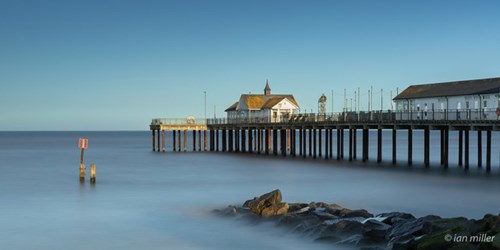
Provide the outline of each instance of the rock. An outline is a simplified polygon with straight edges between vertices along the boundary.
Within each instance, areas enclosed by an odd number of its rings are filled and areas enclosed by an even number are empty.
[[[378,243],[385,242],[386,240],[386,236],[387,232],[391,229],[391,226],[389,225],[374,219],[370,219],[363,224],[364,233],[363,234],[363,242],[366,243],[372,244],[373,243]]]
[[[288,212],[291,213],[301,213],[296,211],[298,211],[303,209],[307,207],[308,209],[308,204],[304,203],[291,203],[289,204],[289,208]],[[306,211],[309,209],[305,210]]]
[[[282,196],[280,190],[278,189],[271,192],[265,194],[259,197],[254,198],[253,200],[249,200],[244,203],[244,206],[249,208],[253,213],[260,215],[263,217],[267,217],[278,214],[277,213],[279,209],[281,214],[286,210],[287,213],[288,209],[288,204],[284,203],[281,203]]]
[[[373,214],[370,213],[364,209],[356,210],[352,210],[344,208],[340,212],[340,216],[344,218],[358,217],[369,218],[373,217]]]
[[[382,222],[390,225],[394,225],[397,222],[405,220],[416,219],[412,214],[406,213],[396,212],[392,212],[390,213],[383,213],[376,216],[379,217],[385,217],[385,218]]]
[[[386,238],[389,242],[388,245],[390,249],[395,245],[403,245],[410,242],[417,237],[425,234],[423,230],[425,221],[426,222],[441,219],[440,217],[431,215],[415,219],[405,220],[397,222],[393,225],[393,227],[387,235]]]
[[[286,215],[288,212],[289,207],[288,203],[280,203],[281,204],[277,207],[275,215]]]
[[[345,239],[352,236],[357,235],[363,235],[363,226],[360,222],[356,221],[343,220],[331,225],[326,226],[324,230],[320,234],[317,240],[324,241],[329,241],[333,240],[336,241],[339,239]]]

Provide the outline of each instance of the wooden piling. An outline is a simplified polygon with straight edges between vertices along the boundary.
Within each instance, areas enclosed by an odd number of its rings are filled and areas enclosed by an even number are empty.
[[[309,148],[309,157],[312,157],[312,135],[313,137],[312,133],[313,135],[312,130],[314,129],[310,128],[309,131],[309,146],[308,144]]]
[[[246,134],[246,130],[247,129],[243,128],[241,130],[241,140],[240,151],[244,153],[248,152],[246,150],[246,142],[247,144],[246,137],[247,137]]]
[[[381,163],[382,159],[382,129],[379,127],[377,130],[377,163]]]
[[[223,130],[222,128],[222,152],[226,152],[227,150],[227,135],[225,127]]]
[[[270,130],[271,129],[267,128],[265,130],[265,155],[269,155],[270,151]]]
[[[393,127],[392,132],[392,164],[394,164],[394,166],[397,162],[397,131],[396,127]]]
[[[181,130],[178,130],[178,150],[180,153],[181,149]]]
[[[489,172],[491,171],[491,140],[492,134],[491,129],[488,129],[487,132],[486,152],[486,171]]]
[[[340,160],[341,158],[341,130],[338,126],[337,128],[337,160]]]
[[[234,129],[230,128],[228,130],[228,150],[229,152],[233,152],[233,142],[234,144],[233,140],[234,140],[233,134],[233,130]]]
[[[82,163],[80,163],[79,174],[80,182],[83,182],[85,178],[85,165]]]
[[[465,160],[464,164],[465,170],[468,170],[469,168],[469,148],[470,150],[469,143],[469,130],[467,127],[464,131],[465,143],[464,147],[465,149],[465,156],[464,154],[465,159],[463,160]]]
[[[363,128],[363,160],[361,161],[365,162],[368,161],[369,157],[369,144],[368,146],[369,140],[369,129],[367,128]]]
[[[329,129],[327,128],[325,128],[325,158],[326,160],[329,159]]]
[[[154,152],[156,150],[155,147],[155,131],[157,130],[152,129],[152,151]]]
[[[349,128],[349,143],[348,141],[349,149],[349,161],[352,161],[353,159],[353,132],[352,128]]]
[[[162,130],[162,151],[165,152],[166,150],[166,143],[165,136],[166,138],[165,133],[166,133],[165,130]]]
[[[306,148],[307,140],[307,133],[306,135],[307,131],[306,130],[308,129],[304,128],[302,129],[303,139],[303,145],[302,143],[303,151],[303,158],[306,158],[307,154]]]
[[[173,150],[175,153],[176,149],[176,131],[174,130],[172,131],[173,145]]]
[[[330,128],[329,131],[329,158],[332,159],[333,159],[333,128]]]
[[[204,151],[207,151],[207,131],[205,130],[203,131],[204,135]]]
[[[446,128],[444,130],[444,167],[445,169],[448,168],[449,162],[449,130],[450,129]]]
[[[216,152],[219,152],[219,143],[220,145],[219,140],[219,129],[216,129],[215,131],[216,141],[215,139],[216,148]]]
[[[356,137],[357,131],[355,126],[352,130],[352,139],[353,143],[352,152],[352,157],[355,161],[356,159],[357,149],[358,151],[356,144],[357,144],[356,139]]]
[[[482,132],[481,128],[478,128],[477,133],[477,141],[478,163],[478,168],[481,168],[482,166]]]
[[[183,133],[183,140],[184,152],[188,151],[187,150],[187,130],[184,130]]]
[[[463,129],[459,129],[458,131],[459,135],[458,150],[458,165],[459,167],[463,166]]]
[[[322,129],[320,128],[318,128],[318,157],[321,158],[322,158]]]
[[[248,131],[248,151],[249,153],[253,153],[253,132],[251,128],[249,128]]]
[[[440,129],[440,164],[443,165],[444,165],[444,129]]]
[[[161,138],[160,129],[158,129],[157,136],[157,152],[160,152],[161,148],[160,150],[161,144]]]
[[[317,155],[317,130],[315,127],[313,130],[313,158],[316,159]]]
[[[92,163],[91,165],[90,172],[90,183],[95,184],[96,180],[96,168],[95,164]]]
[[[413,142],[412,144],[413,138],[413,134],[411,126],[408,130],[408,165],[411,166],[412,164],[412,150]]]
[[[278,155],[278,131],[275,127],[275,129],[273,129],[273,155],[276,156]]]
[[[198,130],[198,151],[201,151],[202,146],[201,143],[201,130]]]
[[[302,156],[303,153],[302,148],[303,141],[302,132],[302,128],[299,128],[298,133],[299,131],[299,156]]]
[[[424,164],[428,169],[430,162],[430,128],[427,126],[424,130]]]
[[[194,130],[192,132],[193,142],[192,149],[194,153],[196,150],[196,130]]]
[[[344,139],[344,130],[342,127],[340,130],[341,133],[340,134],[341,139],[340,140],[340,151],[341,159],[344,159],[344,147],[345,149],[344,144],[345,140]]]

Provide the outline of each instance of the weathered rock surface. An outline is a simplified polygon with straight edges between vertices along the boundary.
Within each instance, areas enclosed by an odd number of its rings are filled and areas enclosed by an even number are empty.
[[[361,249],[445,249],[476,249],[481,250],[500,249],[500,215],[485,215],[482,219],[476,220],[462,217],[452,218],[443,218],[433,215],[417,218],[411,214],[399,212],[382,213],[375,216],[364,209],[349,209],[336,204],[329,204],[322,202],[300,203],[283,203],[281,193],[278,189],[247,201],[241,206],[228,206],[227,208],[214,211],[219,215],[233,217],[244,217],[253,221],[270,220],[275,222],[277,226],[289,228],[291,232],[301,234],[311,238],[316,241],[342,245],[348,245],[355,246]],[[453,237],[470,237],[479,235],[490,236],[491,241],[473,242],[456,241]]]
[[[275,215],[282,215],[287,214],[289,207],[288,203],[281,203],[282,197],[281,193],[279,189],[270,192],[262,195],[251,200],[247,200],[242,207],[247,207],[255,214],[259,215],[263,217],[269,217]]]

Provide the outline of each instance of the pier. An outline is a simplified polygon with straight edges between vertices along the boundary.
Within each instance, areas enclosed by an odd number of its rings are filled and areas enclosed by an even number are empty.
[[[413,162],[413,148],[415,144],[423,145],[423,153],[424,165],[427,169],[430,165],[430,130],[440,131],[440,153],[440,165],[445,169],[449,167],[449,131],[458,131],[458,145],[452,145],[458,147],[458,166],[467,170],[474,165],[478,168],[484,167],[487,172],[491,171],[492,139],[492,134],[500,132],[500,123],[497,110],[472,112],[463,115],[457,110],[449,110],[434,112],[375,112],[347,112],[323,114],[299,114],[284,118],[277,122],[271,122],[265,119],[240,119],[234,118],[206,119],[153,119],[150,128],[152,132],[152,151],[165,151],[165,131],[171,131],[173,151],[188,151],[187,133],[193,133],[191,150],[196,151],[253,153],[253,154],[320,159],[355,160],[366,162],[370,159],[369,154],[370,143],[377,144],[376,163],[382,163],[382,150],[390,150],[383,148],[382,139],[383,135],[382,130],[392,130],[392,160],[392,164],[400,163],[397,158],[398,145],[397,140],[397,131],[406,131],[408,136],[407,143],[407,165],[411,166]],[[477,133],[477,163],[469,162],[470,150],[469,137],[471,133]],[[424,138],[421,142],[413,140],[413,132],[418,130],[423,131]],[[361,130],[361,159],[357,154],[357,132]],[[370,141],[369,131],[377,131],[377,141]],[[497,117],[497,120],[489,120],[474,119],[474,117]],[[483,149],[486,149],[486,157],[483,165]],[[482,140],[482,134],[486,132],[486,142]],[[349,149],[344,152],[345,145]],[[334,134],[336,139],[336,144],[334,144]]]

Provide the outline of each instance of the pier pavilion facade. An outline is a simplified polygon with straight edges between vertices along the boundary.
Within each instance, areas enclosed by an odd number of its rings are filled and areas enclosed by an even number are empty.
[[[472,80],[416,85],[410,86],[393,99],[396,106],[396,110],[403,114],[410,117],[396,116],[397,119],[434,120],[441,120],[445,119],[454,120],[494,120],[499,118],[500,114],[500,78],[489,78],[487,79]]]
[[[225,110],[229,122],[242,120],[264,122],[280,122],[288,119],[299,112],[299,106],[292,94],[271,94],[271,90],[267,81],[264,90],[264,94],[242,94],[239,100]]]

